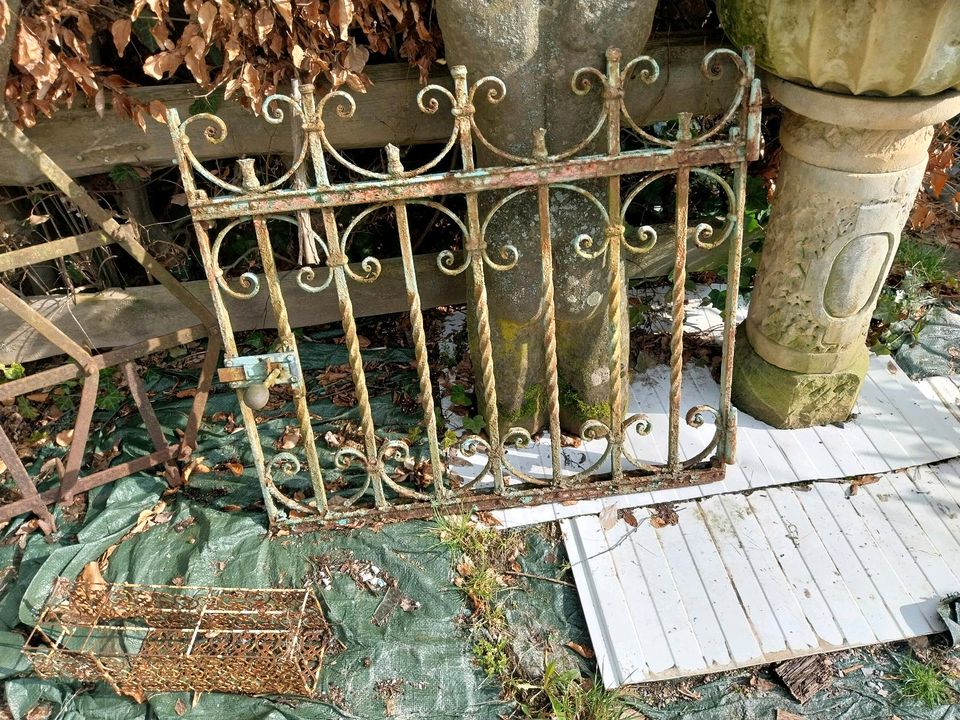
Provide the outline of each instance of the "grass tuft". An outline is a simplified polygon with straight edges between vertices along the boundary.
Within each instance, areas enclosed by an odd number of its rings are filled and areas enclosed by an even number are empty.
[[[577,670],[558,671],[555,664],[549,663],[541,681],[537,683],[520,683],[517,688],[526,692],[520,708],[525,717],[534,718],[548,717],[552,720],[621,720],[628,710],[618,693],[606,690],[598,679],[583,678]]]
[[[904,658],[899,661],[899,667],[902,684],[898,691],[898,696],[902,698],[917,701],[929,707],[935,707],[949,704],[953,695],[953,691],[938,670],[931,666],[910,658]]]
[[[927,243],[912,235],[903,235],[896,257],[896,266],[902,270],[910,270],[925,284],[939,284],[945,282],[948,276],[946,268],[946,253],[944,249]]]

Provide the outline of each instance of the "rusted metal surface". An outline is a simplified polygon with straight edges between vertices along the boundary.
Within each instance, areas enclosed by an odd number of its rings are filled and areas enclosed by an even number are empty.
[[[66,335],[9,288],[0,284],[0,304],[49,340],[74,361],[0,386],[0,400],[10,401],[23,394],[79,377],[83,379],[80,401],[60,484],[40,494],[4,429],[0,426],[0,455],[14,479],[20,497],[0,506],[0,522],[30,511],[39,517],[44,532],[55,531],[54,520],[46,505],[58,501],[69,502],[78,493],[162,463],[169,481],[175,484],[181,479],[175,463],[188,457],[193,450],[220,349],[220,342],[216,320],[203,305],[140,244],[137,226],[119,223],[101,204],[52,161],[49,156],[11,122],[4,109],[0,107],[0,134],[31,164],[93,222],[100,226],[99,230],[0,254],[0,271],[6,271],[111,244],[119,245],[199,319],[201,325],[96,355]],[[155,452],[85,476],[81,474],[97,397],[100,371],[122,365],[131,393],[155,447]],[[208,350],[182,441],[168,445],[134,364],[137,358],[208,336]],[[0,45],[0,87],[9,65],[9,42]],[[9,40],[15,35],[18,6],[11,6],[12,19],[6,33]]]
[[[141,699],[152,693],[184,691],[313,696],[325,656],[343,649],[326,622],[320,603],[312,589],[252,589],[72,582],[59,577],[23,649],[37,674],[46,678],[67,678],[83,682],[105,681],[118,693]]]
[[[759,152],[759,88],[751,54],[718,49],[707,54],[700,69],[708,80],[734,73],[735,93],[725,111],[705,121],[681,112],[677,130],[657,135],[635,122],[624,99],[628,88],[650,89],[661,75],[655,59],[643,55],[622,65],[619,50],[609,50],[605,69],[582,68],[571,79],[571,92],[581,96],[597,95],[597,120],[586,137],[564,150],[549,149],[545,131],[535,134],[529,153],[506,152],[491,143],[476,122],[475,103],[498,103],[507,91],[499,79],[487,76],[470,84],[464,67],[452,67],[453,90],[432,84],[419,92],[419,110],[432,116],[448,105],[451,129],[439,152],[418,168],[405,168],[396,147],[386,146],[386,171],[357,166],[329,142],[328,127],[351,119],[357,106],[349,93],[336,89],[318,98],[312,85],[268,98],[262,111],[268,123],[291,123],[295,154],[282,176],[260,181],[253,160],[238,160],[237,182],[209,172],[194,153],[192,142],[224,143],[228,126],[215,115],[169,116],[169,125],[230,366],[239,357],[224,297],[247,300],[261,291],[258,275],[227,278],[219,257],[229,235],[242,225],[254,227],[267,292],[280,330],[282,351],[296,354],[296,343],[285,321],[287,302],[335,302],[339,308],[360,423],[360,447],[331,448],[335,468],[321,472],[302,387],[294,392],[304,449],[265,457],[251,408],[241,405],[270,520],[322,525],[373,518],[423,516],[444,505],[500,506],[621,491],[655,483],[659,486],[715,479],[734,454],[735,416],[729,401],[737,285],[735,270],[728,285],[721,407],[693,406],[683,411],[681,393],[685,281],[688,247],[713,248],[728,243],[731,268],[739,267],[746,166]],[[609,279],[605,309],[611,330],[610,417],[584,423],[582,437],[605,440],[606,450],[592,466],[573,475],[563,470],[556,344],[554,238],[549,222],[551,193],[578,193],[588,199],[603,218],[601,237],[578,236],[572,249],[585,260],[605,264]],[[542,275],[541,323],[546,355],[545,392],[551,440],[550,470],[542,475],[519,470],[510,452],[534,441],[525,429],[500,425],[487,286],[488,273],[510,273],[525,250],[526,237],[495,248],[487,245],[485,231],[493,215],[527,192],[537,197]],[[418,485],[396,480],[394,470],[413,455],[406,442],[386,437],[375,427],[351,298],[352,283],[375,283],[382,269],[378,258],[365,257],[358,273],[347,264],[351,238],[359,224],[380,210],[392,213],[397,225],[430,472]],[[408,205],[423,205],[445,215],[462,236],[462,248],[440,252],[437,265],[444,274],[464,277],[472,309],[476,386],[486,426],[485,433],[461,436],[457,450],[464,455],[483,454],[485,468],[474,480],[462,481],[446,467],[440,453],[430,368],[407,215]],[[627,384],[624,257],[647,254],[659,241],[654,227],[628,228],[627,216],[644,189],[659,181],[675,182],[676,215],[668,461],[660,466],[633,457],[629,435],[650,433],[650,420],[641,413],[626,417]],[[275,222],[296,226],[301,262],[295,294],[281,291],[270,228]],[[721,227],[701,222],[690,228],[688,209],[692,177],[714,185],[728,208]],[[697,428],[710,416],[716,429],[706,448],[681,458],[679,443],[682,421]],[[315,496],[295,499],[284,491],[280,474],[308,476]],[[475,145],[502,159],[499,167],[476,168]],[[594,195],[576,182],[606,178],[605,198]],[[440,202],[446,196],[462,196],[466,210],[462,217]],[[449,173],[436,169],[459,150],[460,168]],[[481,213],[479,196],[499,191],[491,210]],[[328,165],[351,177],[348,182],[332,183]],[[598,145],[606,137],[604,154],[580,155]],[[337,210],[354,205],[342,228]],[[631,135],[631,150],[621,147],[623,133]],[[314,228],[311,217],[322,217],[322,228]]]

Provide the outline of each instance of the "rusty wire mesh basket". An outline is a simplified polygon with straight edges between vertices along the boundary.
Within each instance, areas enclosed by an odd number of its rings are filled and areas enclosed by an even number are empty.
[[[312,589],[251,589],[118,584],[86,584],[59,577],[23,649],[40,677],[66,677],[84,682],[105,681],[118,693],[140,698],[156,692],[196,691],[253,694],[287,694],[312,696],[325,655],[343,648],[328,626],[317,598]]]

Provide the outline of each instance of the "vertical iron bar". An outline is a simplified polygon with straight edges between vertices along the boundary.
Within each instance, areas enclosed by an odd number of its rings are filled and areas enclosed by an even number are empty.
[[[556,330],[556,318],[554,284],[554,272],[552,254],[552,231],[550,219],[549,185],[541,185],[537,188],[543,281],[543,325],[545,358],[546,362],[545,375],[549,421],[551,448],[552,480],[555,485],[561,485],[563,481],[558,368]]]
[[[476,315],[477,335],[481,366],[479,375],[490,449],[490,471],[493,477],[495,491],[502,494],[504,487],[497,393],[495,384],[493,354],[484,264],[485,242],[482,236],[477,192],[470,192],[465,194],[469,234],[464,240],[464,249],[469,254],[473,304]],[[471,120],[474,112],[469,100],[466,67],[456,66],[450,70],[454,79],[456,104],[455,113],[458,130],[463,169],[467,172],[475,170]]]
[[[253,222],[262,262],[270,300],[277,323],[279,339],[284,349],[294,354],[301,380],[299,384],[291,386],[297,419],[301,430],[304,448],[318,509],[323,511],[326,506],[326,493],[321,471],[306,393],[305,377],[300,366],[300,358],[295,337],[288,316],[272,249],[266,218],[262,216],[253,216]]]
[[[443,496],[445,487],[442,475],[443,469],[440,457],[437,423],[421,303],[410,235],[407,209],[405,203],[400,202],[393,204],[399,235],[412,334],[414,343],[416,366],[420,391],[420,400],[423,411],[435,488],[437,496]],[[388,153],[399,165],[399,156],[396,146],[389,145]]]
[[[319,261],[310,212],[306,210],[298,210],[296,214],[300,253],[299,262],[304,265],[317,265]],[[292,145],[292,158],[300,158],[304,142],[306,142],[305,127],[309,127],[308,118],[305,111],[299,80],[294,79],[292,83],[292,95],[294,100],[300,103],[302,115],[299,128],[294,122],[291,127]],[[293,189],[302,190],[307,188],[307,169],[306,164],[301,162],[296,168],[292,182]],[[312,95],[313,85],[309,91]]]
[[[328,227],[328,243],[332,254],[341,260],[330,260],[334,267],[334,277],[342,323],[344,329],[349,363],[354,384],[358,407],[360,412],[368,477],[373,486],[375,504],[378,509],[384,509],[388,507],[383,488],[372,409],[370,402],[352,302],[348,287],[345,267],[347,260],[341,253],[334,220],[332,223],[334,235]]]
[[[608,204],[607,253],[609,261],[609,278],[608,305],[610,344],[610,444],[610,456],[612,479],[617,482],[623,479],[622,456],[627,369],[623,365],[623,340],[622,336],[624,291],[625,279],[622,260],[622,244],[624,229],[621,220],[621,177],[613,174],[608,180]],[[621,53],[616,47],[607,50],[607,83],[604,89],[606,106],[608,155],[614,157],[620,154],[620,115],[623,92],[623,80],[620,67]]]
[[[347,282],[346,266],[348,262],[340,237],[333,207],[322,207],[322,214],[329,255],[327,265],[333,269],[334,280],[345,338],[358,407],[360,412],[368,479],[373,487],[375,505],[379,510],[389,507],[384,494],[375,428],[357,332],[355,316]],[[307,118],[305,125],[306,139],[317,185],[322,188],[330,185],[320,135],[323,131],[323,121],[317,114],[313,87],[305,84],[301,89],[303,108]]]
[[[685,295],[689,189],[690,167],[681,167],[677,172],[676,205],[676,247],[673,277],[672,306],[672,319],[670,377],[668,469],[671,473],[680,469],[679,446],[683,352],[683,331],[685,316]],[[689,126],[689,115],[685,123]],[[684,121],[681,114],[681,125]]]
[[[729,465],[735,463],[736,447],[736,431],[737,417],[731,401],[734,352],[737,324],[736,317],[738,306],[743,237],[747,170],[747,161],[734,166],[734,189],[736,200],[736,228],[729,242],[726,286],[727,292],[723,318],[724,332],[720,378],[720,396],[719,419],[722,432],[718,453],[722,461]]]
[[[206,223],[195,220],[193,224],[213,306],[226,358],[234,358],[239,356],[230,316],[216,279],[217,268],[214,260]],[[267,469],[261,440],[253,411],[244,403],[242,391],[238,389],[236,396],[255,467],[260,482],[263,501],[270,525],[274,525],[277,519],[277,510],[267,482]],[[171,109],[168,114],[168,124],[174,136],[174,151],[178,163],[185,192],[190,203],[199,200],[198,192],[194,182],[192,169],[183,149],[183,144],[188,142],[188,138],[180,135],[180,118],[176,109]],[[318,501],[318,508],[325,508],[325,504]]]

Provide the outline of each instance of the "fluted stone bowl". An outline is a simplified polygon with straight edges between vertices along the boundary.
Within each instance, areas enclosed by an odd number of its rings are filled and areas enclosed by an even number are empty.
[[[734,42],[741,46],[751,45],[756,49],[758,66],[784,79],[828,91],[859,95],[899,96],[904,95],[932,95],[960,86],[960,0],[718,0],[718,13],[724,29]]]

